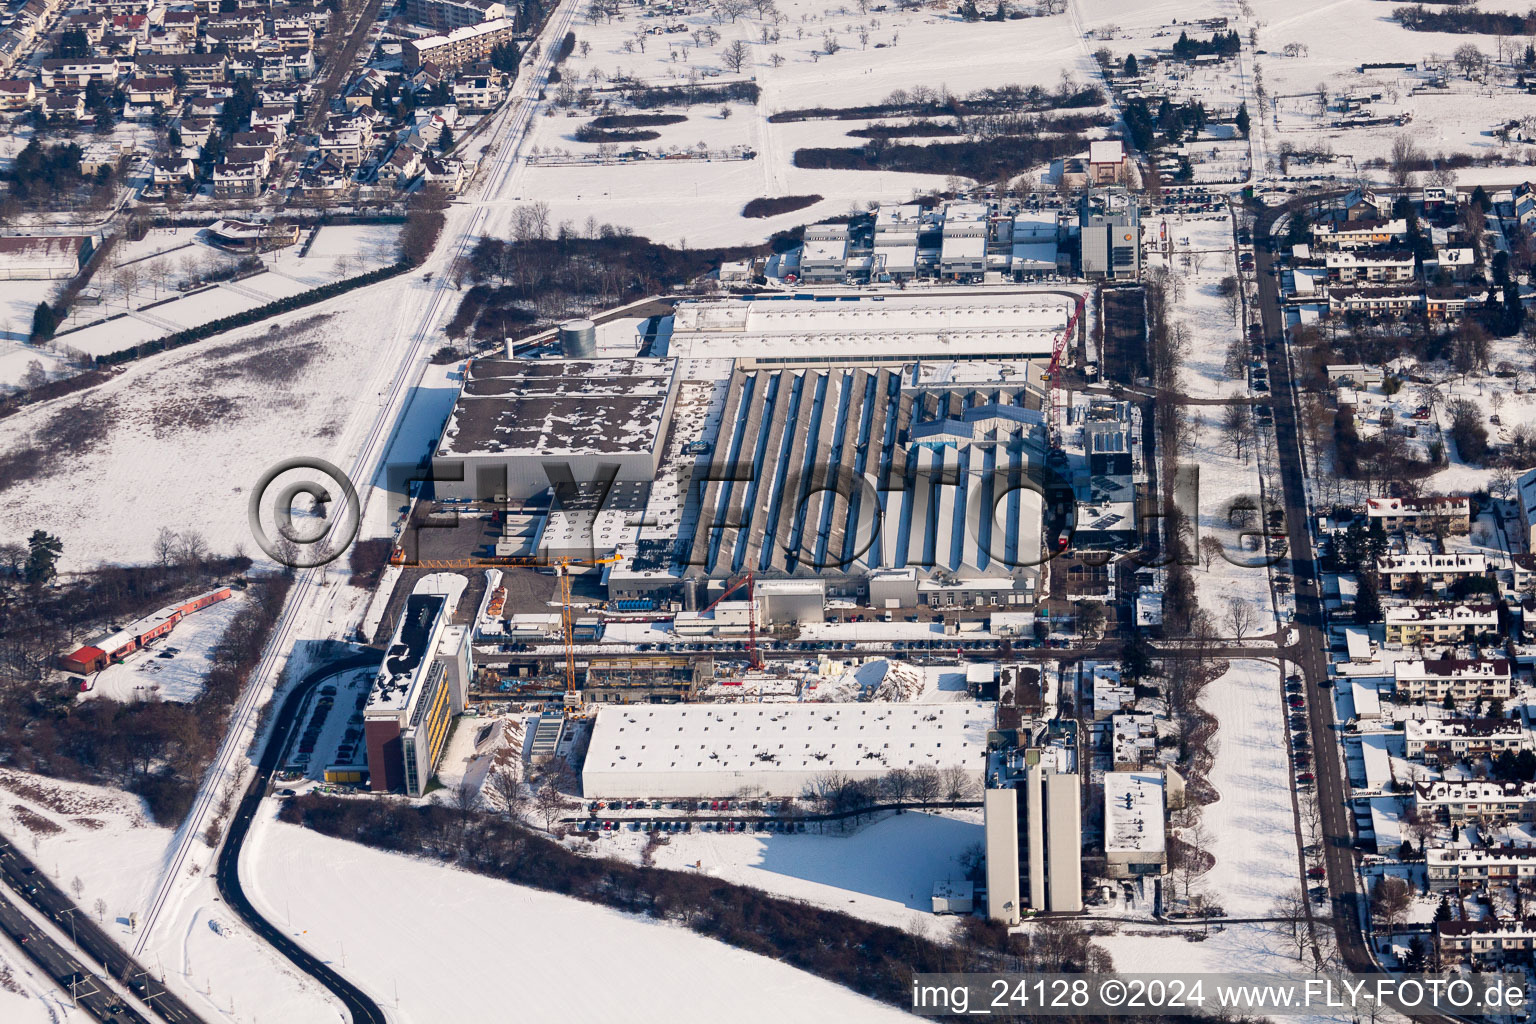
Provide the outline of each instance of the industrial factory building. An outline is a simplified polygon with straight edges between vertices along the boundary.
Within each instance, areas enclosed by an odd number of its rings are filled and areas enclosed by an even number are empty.
[[[655,476],[674,401],[675,363],[662,359],[489,359],[470,362],[460,395],[448,420],[433,462],[438,497],[525,500],[563,482],[596,480],[649,481]]]
[[[667,354],[681,358],[720,358],[752,361],[750,365],[899,363],[914,360],[1013,360],[1050,357],[1053,341],[1072,313],[1076,301],[1057,293],[1016,291],[996,293],[854,294],[801,294],[696,302],[680,306],[673,317]]]
[[[583,793],[587,798],[728,797],[744,794],[799,798],[818,777],[837,775],[852,779],[877,778],[895,770],[962,768],[980,782],[988,733],[995,724],[996,704],[983,702],[920,704],[871,702],[846,704],[810,703],[789,704],[635,705],[602,707],[598,712],[582,773]]]
[[[1041,553],[1041,497],[1037,482],[1045,460],[1044,424],[1023,386],[909,386],[898,370],[853,368],[737,369],[728,388],[721,429],[690,533],[680,540],[684,577],[726,580],[748,571],[768,577],[825,577],[832,594],[867,597],[871,575],[891,568],[913,583],[911,599],[896,604],[918,604],[917,579],[984,579],[997,604],[1032,603]]]
[[[1076,296],[1018,289],[975,293],[785,296],[683,302],[672,315],[644,322],[570,322],[558,334],[562,359],[507,358],[473,362],[438,446],[433,467],[437,498],[508,501],[495,554],[505,557],[611,557],[602,578],[616,610],[699,609],[751,573],[763,590],[764,621],[818,622],[824,600],[861,600],[882,608],[1035,605],[1044,591],[1045,497],[1053,471],[1066,491],[1074,481],[1048,458],[1043,378],[1055,340],[1073,323]],[[1083,487],[1100,499],[1105,531],[1134,529],[1134,520],[1105,488],[1123,446],[1084,466]],[[1105,443],[1132,445],[1133,434],[1104,430]],[[1073,434],[1098,433],[1073,415]]]

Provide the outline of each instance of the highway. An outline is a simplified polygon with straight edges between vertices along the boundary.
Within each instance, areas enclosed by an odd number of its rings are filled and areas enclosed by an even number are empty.
[[[321,983],[337,997],[347,1009],[354,1024],[384,1024],[385,1017],[379,1005],[326,964],[295,943],[284,930],[272,924],[257,911],[243,890],[238,872],[241,849],[270,784],[309,694],[324,680],[353,669],[378,665],[381,656],[370,652],[334,662],[309,674],[287,694],[274,720],[255,773],[233,817],[217,862],[216,881],[222,898],[254,932],[288,958],[295,966]]]
[[[1346,969],[1360,973],[1377,970],[1360,930],[1362,899],[1356,887],[1353,841],[1340,737],[1332,718],[1332,691],[1324,685],[1328,677],[1328,645],[1318,569],[1311,533],[1297,393],[1292,377],[1273,253],[1269,247],[1271,226],[1285,213],[1329,196],[1312,194],[1285,207],[1265,208],[1254,227],[1255,255],[1263,330],[1272,385],[1274,428],[1284,498],[1290,555],[1292,560],[1298,643],[1288,652],[1303,677],[1315,764],[1314,771],[1324,833],[1323,860],[1333,907],[1333,919],[1341,959]]]
[[[100,1020],[146,1020],[140,1013],[92,976],[92,969],[84,965],[61,944],[54,941],[12,902],[11,896],[23,899],[65,934],[72,936],[75,945],[111,976],[123,980],[159,1018],[171,1024],[197,1024],[202,1020],[109,937],[83,909],[78,907],[7,840],[0,839],[0,873],[10,892],[0,896],[0,926],[46,974],[67,992],[72,989],[77,1001]]]

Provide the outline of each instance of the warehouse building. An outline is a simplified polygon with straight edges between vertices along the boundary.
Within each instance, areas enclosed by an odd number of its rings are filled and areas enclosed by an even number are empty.
[[[988,732],[995,724],[996,704],[984,702],[917,704],[871,702],[846,704],[674,705],[630,705],[599,708],[581,777],[586,798],[729,797],[744,793],[778,797],[801,797],[817,778],[838,775],[853,780],[878,778],[896,769],[963,769],[980,782]]]
[[[101,671],[110,665],[168,635],[186,616],[232,597],[232,588],[222,587],[156,611],[75,649],[59,658],[59,667],[66,671],[87,674]]]
[[[449,625],[453,611],[468,582],[462,575],[434,574],[423,577],[409,596],[364,707],[364,733],[371,789],[376,792],[402,791],[411,796],[421,796],[433,776],[447,738],[452,717],[465,709],[468,685],[473,671],[471,638],[466,627]]]
[[[1068,297],[1054,293],[1017,291],[1009,293],[843,294],[796,295],[704,301],[680,305],[672,319],[666,352],[675,357],[750,360],[751,365],[897,363],[914,360],[1015,360],[1050,357],[1054,338],[1064,329],[1076,305]]]
[[[655,478],[675,398],[675,362],[662,359],[617,358],[613,359],[493,359],[472,361],[452,412],[446,424],[434,460],[434,479],[438,498],[522,501],[565,483],[604,480],[648,482]]]

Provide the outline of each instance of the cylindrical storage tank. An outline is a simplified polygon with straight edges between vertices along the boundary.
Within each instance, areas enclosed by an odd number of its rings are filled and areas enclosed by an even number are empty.
[[[683,584],[684,609],[691,612],[699,610],[699,581],[697,577],[689,577],[684,579]]]
[[[596,354],[595,323],[588,319],[575,319],[559,324],[558,333],[561,355],[566,358],[593,358]]]

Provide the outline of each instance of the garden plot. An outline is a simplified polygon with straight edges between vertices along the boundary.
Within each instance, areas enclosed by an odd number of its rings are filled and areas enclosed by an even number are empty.
[[[1457,48],[1470,42],[1491,56],[1497,53],[1497,40],[1490,36],[1407,31],[1391,18],[1395,3],[1338,4],[1329,0],[1255,0],[1253,7],[1261,55],[1257,58],[1267,91],[1280,102],[1280,120],[1270,141],[1277,147],[1288,142],[1298,150],[1325,148],[1352,155],[1356,161],[1388,157],[1394,140],[1407,132],[1419,148],[1429,154],[1509,155],[1525,162],[1524,147],[1503,147],[1489,130],[1503,121],[1536,115],[1536,98],[1506,86],[1488,91],[1450,69],[1446,90],[1424,91],[1425,75],[1395,71],[1361,73],[1362,62],[1423,64],[1428,59],[1448,60]],[[1341,117],[1338,108],[1324,114],[1314,99],[1320,84],[1332,96],[1381,94],[1370,106],[1370,114],[1391,120],[1406,118],[1406,125],[1391,123],[1368,127],[1333,128],[1329,123]],[[1513,172],[1510,167],[1458,171],[1458,179],[1508,180]],[[1286,43],[1302,43],[1302,53],[1286,56]],[[1524,10],[1522,6],[1499,2],[1487,9]],[[1369,39],[1369,49],[1362,49],[1359,41]]]

